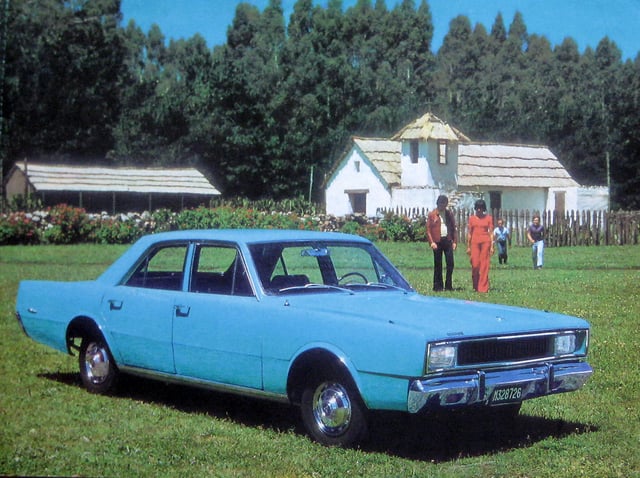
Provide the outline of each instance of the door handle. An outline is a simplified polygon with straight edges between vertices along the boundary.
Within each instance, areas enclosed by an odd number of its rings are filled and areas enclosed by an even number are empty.
[[[175,308],[175,313],[176,317],[188,317],[190,312],[190,306],[176,305]]]
[[[123,306],[123,301],[119,300],[114,300],[112,299],[108,301],[109,303],[109,309],[112,310],[121,310]]]

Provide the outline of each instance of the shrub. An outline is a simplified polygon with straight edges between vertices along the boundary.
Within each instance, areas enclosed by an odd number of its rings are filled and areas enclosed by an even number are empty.
[[[222,229],[255,228],[277,229],[290,228],[298,229],[300,225],[300,221],[295,214],[289,214],[261,212],[250,208],[235,208],[227,206],[212,208],[200,207],[195,209],[185,210],[179,213],[176,218],[177,229]]]
[[[32,216],[24,212],[13,212],[7,215],[0,215],[0,245],[32,244],[36,244],[40,242],[40,236],[38,228],[38,223],[32,220]]]
[[[38,197],[32,194],[25,195],[15,195],[8,201],[7,206],[9,210],[14,212],[23,211],[34,211],[42,209],[42,200]]]
[[[372,223],[366,217],[352,216],[341,219],[297,212],[303,210],[304,201],[284,201],[280,203],[264,200],[260,204],[281,210],[251,208],[254,204],[245,199],[236,206],[226,205],[211,208],[202,206],[177,213],[167,209],[160,209],[151,213],[119,215],[115,217],[103,217],[85,214],[85,210],[62,204],[43,211],[30,214],[22,212],[0,217],[0,244],[9,244],[47,242],[53,244],[67,244],[90,241],[105,244],[124,244],[133,242],[143,234],[186,229],[225,229],[237,228],[257,229],[336,230],[362,236],[372,241],[380,240],[401,241],[425,241],[424,217],[413,222],[406,217],[388,212],[379,223]]]
[[[48,210],[49,226],[44,230],[43,237],[46,242],[53,244],[68,244],[87,241],[93,231],[94,226],[90,221],[84,209],[61,204],[53,207]]]
[[[384,230],[383,235],[385,236],[380,239],[395,241],[393,242],[402,241],[413,241],[414,233],[412,223],[406,216],[397,215],[390,212],[385,214],[384,218],[380,222],[380,227]]]
[[[251,210],[243,210],[241,214],[238,209],[234,209],[230,207],[225,206],[213,209],[203,207],[199,207],[195,209],[184,210],[177,215],[176,220],[178,229],[221,229],[247,227],[252,227]]]
[[[94,241],[101,244],[129,244],[133,242],[143,235],[144,231],[134,220],[123,221],[116,219],[107,219],[100,221],[93,234]]]
[[[422,216],[412,222],[413,238],[414,241],[423,242],[427,242],[426,226],[427,218]]]
[[[358,235],[360,234],[361,227],[359,223],[355,221],[351,220],[346,222],[345,223],[341,228],[341,232],[349,234],[353,234]]]
[[[178,225],[176,220],[177,214],[172,211],[168,209],[158,209],[151,214],[150,222],[147,228],[151,231],[158,232],[162,232],[174,230],[178,229]]]

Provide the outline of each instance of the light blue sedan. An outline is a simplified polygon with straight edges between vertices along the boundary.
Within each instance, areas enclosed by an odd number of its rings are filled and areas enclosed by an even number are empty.
[[[120,372],[281,401],[300,406],[303,423],[311,437],[324,445],[351,446],[365,438],[369,410],[395,410],[413,414],[474,407],[516,415],[523,400],[580,389],[593,372],[586,360],[590,325],[580,318],[528,309],[423,296],[415,292],[399,272],[369,240],[348,234],[273,230],[193,230],[144,236],[95,281],[74,282],[22,281],[17,296],[17,317],[28,337],[66,353],[77,354],[82,382],[91,393],[109,393],[116,385]]]

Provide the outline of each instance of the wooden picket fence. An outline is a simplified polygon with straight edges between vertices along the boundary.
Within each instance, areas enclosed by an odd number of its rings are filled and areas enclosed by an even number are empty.
[[[640,211],[586,211],[546,211],[540,212],[541,221],[545,228],[545,241],[547,245],[552,247],[606,245],[639,245],[640,233]],[[510,245],[515,246],[529,245],[526,232],[536,211],[526,210],[493,210],[492,215],[496,224],[498,218],[502,218],[510,231]],[[424,208],[397,208],[379,211],[382,215],[389,212],[407,217],[413,220],[424,220],[429,211]],[[471,210],[461,209],[454,209],[461,244],[466,242],[466,232],[469,216],[475,212]]]

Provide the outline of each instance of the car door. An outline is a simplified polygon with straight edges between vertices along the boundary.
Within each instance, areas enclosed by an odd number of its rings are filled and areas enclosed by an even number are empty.
[[[261,343],[261,319],[256,298],[247,274],[246,267],[238,250],[232,246],[224,244],[197,244],[194,249],[188,292],[182,294],[176,307],[180,312],[174,320],[173,331],[174,359],[177,374],[198,379],[258,389],[262,388]]]
[[[157,246],[146,253],[137,266],[121,285],[113,287],[105,294],[102,308],[106,324],[113,341],[112,350],[118,358],[118,363],[127,366],[175,374],[172,337],[174,316],[181,313],[176,307],[177,301],[181,296],[188,247],[186,243],[177,244],[172,243]]]

